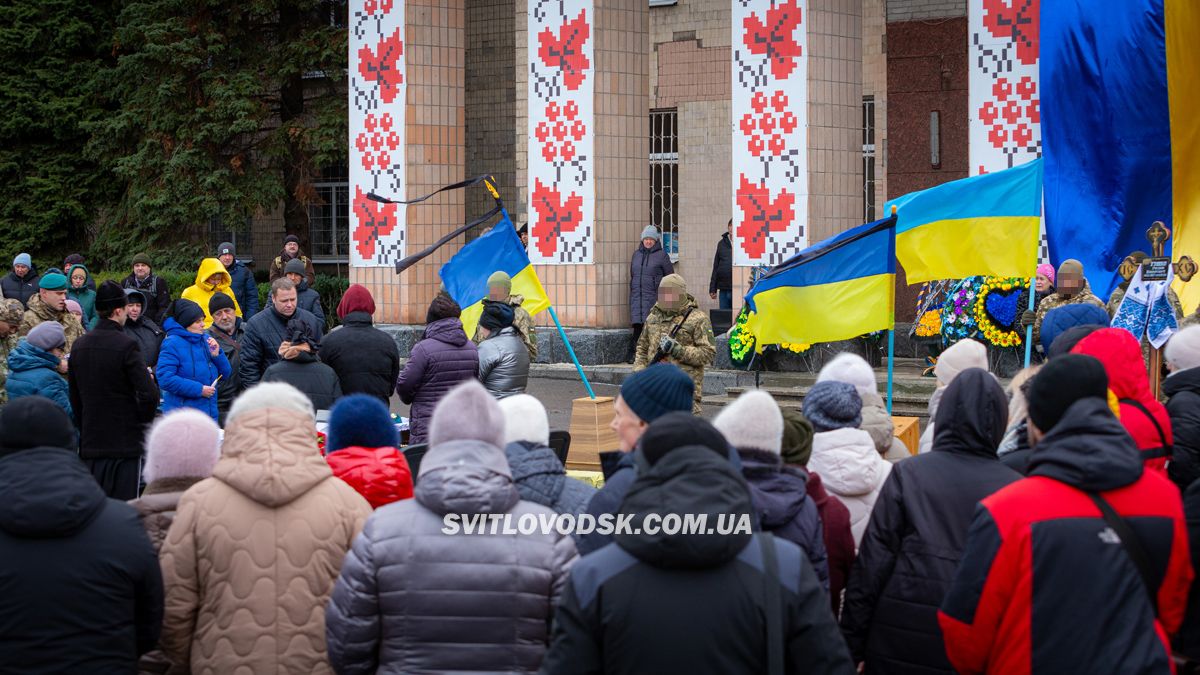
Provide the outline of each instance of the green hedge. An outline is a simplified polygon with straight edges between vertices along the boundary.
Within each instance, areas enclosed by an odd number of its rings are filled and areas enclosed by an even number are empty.
[[[320,296],[321,304],[325,313],[327,329],[331,329],[340,323],[336,315],[336,309],[349,284],[348,279],[330,275],[316,274],[313,286]],[[172,299],[178,298],[184,290],[195,283],[195,272],[179,272],[168,270],[155,270],[154,273],[166,280]],[[105,271],[92,275],[97,284],[107,280],[112,280],[120,283],[130,272]],[[257,283],[259,306],[260,310],[266,308],[270,287],[268,282]]]

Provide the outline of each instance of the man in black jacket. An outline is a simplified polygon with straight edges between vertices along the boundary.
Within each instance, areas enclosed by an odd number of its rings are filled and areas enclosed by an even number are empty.
[[[124,333],[127,295],[115,281],[106,281],[97,289],[96,310],[101,318],[95,328],[76,341],[70,355],[68,370],[69,394],[77,428],[81,431],[80,454],[105,492],[115,499],[128,500],[138,497],[139,467],[146,425],[154,419],[159,402],[159,391],[146,368],[135,340]]]
[[[40,278],[32,263],[31,256],[27,253],[21,253],[14,258],[12,271],[0,280],[0,290],[4,298],[15,299],[19,300],[23,306],[27,306],[29,298],[38,293]]]
[[[853,667],[830,608],[829,600],[804,553],[791,542],[752,534],[753,507],[747,485],[729,460],[727,442],[711,425],[686,413],[667,413],[648,427],[636,456],[642,467],[619,512],[631,519],[632,530],[615,534],[613,543],[576,562],[554,619],[552,641],[542,666],[542,673],[768,673],[773,659],[780,673],[853,673]],[[667,532],[668,514],[707,518],[708,533]],[[779,635],[774,644],[767,635]]]
[[[232,372],[230,377],[221,379],[217,386],[218,408],[218,423],[223,427],[229,410],[233,401],[243,390],[241,377],[239,372],[241,355],[241,341],[244,335],[243,320],[237,316],[233,299],[223,293],[214,293],[209,303],[209,311],[213,321],[209,334],[217,341],[230,364]]]
[[[75,431],[64,410],[46,398],[31,395],[7,404],[0,416],[0,540],[0,673],[135,673],[139,655],[152,649],[159,636],[163,612],[163,591],[159,562],[134,509],[123,502],[107,498],[74,452]]]
[[[127,319],[122,330],[137,342],[143,362],[150,369],[152,377],[157,363],[159,350],[165,334],[160,325],[150,318],[144,312],[146,297],[142,291],[127,287],[125,291],[128,300],[127,309]]]
[[[301,319],[310,329],[310,334],[319,342],[324,335],[323,326],[312,313],[298,307],[296,286],[289,279],[282,278],[272,281],[269,306],[245,324],[245,334],[242,340],[241,361],[238,371],[245,389],[257,385],[267,368],[280,360],[279,349],[281,344],[288,339],[288,323],[293,317]]]
[[[160,327],[166,316],[171,299],[169,290],[166,280],[152,273],[151,260],[147,254],[139,253],[132,258],[132,273],[123,279],[121,286],[126,289],[135,289],[142,293],[143,298],[141,315],[148,318]]]
[[[336,372],[344,394],[364,393],[376,397],[387,406],[400,371],[399,351],[393,338],[373,326],[374,301],[368,289],[358,284],[351,284],[336,307],[343,326],[331,332],[321,343],[320,358]]]
[[[709,287],[709,294],[711,299],[719,299],[719,309],[732,309],[732,246],[731,242],[732,224],[732,218],[727,225],[727,232],[723,234],[718,243],[715,254]]]
[[[262,382],[283,382],[291,385],[305,394],[311,401],[315,410],[330,410],[342,394],[337,374],[332,369],[317,358],[319,344],[314,340],[308,327],[301,319],[293,318],[287,326],[289,337],[279,346],[278,353],[282,359],[268,368],[262,375]]]

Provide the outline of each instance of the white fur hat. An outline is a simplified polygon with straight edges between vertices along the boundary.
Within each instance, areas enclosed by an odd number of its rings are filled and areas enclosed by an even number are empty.
[[[1165,357],[1167,362],[1177,370],[1183,370],[1200,366],[1200,326],[1190,326],[1181,330],[1171,337],[1165,348]]]
[[[745,392],[723,410],[715,419],[713,424],[733,447],[744,450],[749,449],[767,451],[777,454],[781,453],[783,430],[784,423],[781,411],[771,395],[764,390],[750,390]]]
[[[964,339],[955,343],[941,353],[937,360],[934,370],[938,386],[947,387],[961,371],[971,368],[977,368],[988,370],[987,348],[980,342],[970,339]]]
[[[220,428],[209,416],[195,409],[183,408],[171,412],[158,419],[150,428],[145,443],[145,463],[143,469],[143,477],[147,483],[166,478],[205,478],[210,476],[220,456]]]
[[[878,394],[878,387],[873,369],[869,365],[863,358],[855,354],[844,352],[839,354],[822,368],[817,377],[817,382],[834,381],[846,383],[855,387],[861,397],[865,398],[870,394]]]
[[[534,443],[544,446],[549,445],[549,425],[547,412],[538,399],[528,394],[520,394],[499,400],[499,405],[505,419],[505,431],[504,438],[505,444],[516,442]]]
[[[311,400],[303,393],[289,384],[278,382],[265,382],[248,389],[235,399],[226,418],[227,428],[240,415],[257,410],[273,408],[289,410],[307,415],[315,420],[315,413]]]

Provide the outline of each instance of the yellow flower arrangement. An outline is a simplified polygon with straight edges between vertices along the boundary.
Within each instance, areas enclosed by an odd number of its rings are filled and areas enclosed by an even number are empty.
[[[921,337],[931,337],[940,335],[942,326],[940,309],[927,310],[920,318],[915,331],[916,336]]]
[[[1021,345],[1024,337],[1019,325],[1014,323],[1011,328],[1004,328],[997,324],[987,312],[987,299],[989,294],[994,291],[1006,292],[1028,288],[1028,281],[1014,278],[987,277],[981,285],[974,303],[974,316],[981,335],[989,343],[998,347],[1016,347]]]
[[[811,344],[801,343],[781,343],[779,348],[789,351],[799,354],[811,349]]]

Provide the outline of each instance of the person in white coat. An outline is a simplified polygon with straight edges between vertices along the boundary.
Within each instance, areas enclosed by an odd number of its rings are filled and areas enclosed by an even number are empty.
[[[878,495],[893,466],[879,454],[869,434],[859,428],[862,421],[862,400],[854,386],[843,382],[825,381],[814,385],[803,400],[803,413],[814,427],[813,446],[807,468],[820,475],[827,490],[846,506],[850,513],[851,531],[857,548],[862,539]]]
[[[837,356],[823,367],[817,377],[817,382],[830,381],[843,382],[854,386],[862,401],[862,421],[860,427],[870,435],[877,451],[890,462],[896,462],[911,455],[901,441],[895,437],[893,421],[879,392],[874,370],[870,366],[863,358],[855,354],[844,352]]]
[[[934,428],[938,405],[945,390],[959,373],[970,368],[979,368],[988,371],[987,349],[982,343],[969,339],[963,339],[950,346],[938,357],[934,370],[937,384],[928,404],[928,422],[920,437],[918,454],[926,453],[931,450],[934,436]]]

